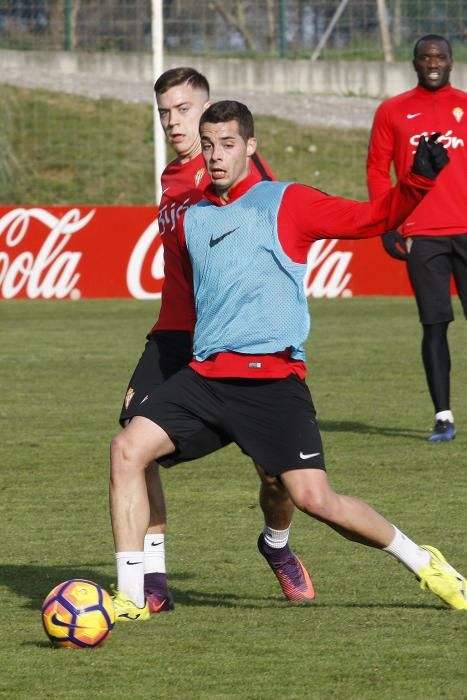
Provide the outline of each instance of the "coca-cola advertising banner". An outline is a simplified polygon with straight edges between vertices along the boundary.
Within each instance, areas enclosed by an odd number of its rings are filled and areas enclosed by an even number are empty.
[[[42,299],[117,298],[155,299],[160,297],[164,276],[162,237],[158,234],[157,207],[0,207],[0,299]],[[365,295],[411,295],[404,263],[392,259],[384,252],[380,239],[376,238],[362,241],[322,240],[312,244],[309,251],[306,284],[307,295],[317,298],[329,298]]]

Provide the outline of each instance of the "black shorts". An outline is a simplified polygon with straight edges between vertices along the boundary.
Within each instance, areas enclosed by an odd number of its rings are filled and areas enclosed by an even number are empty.
[[[323,448],[312,399],[306,383],[293,374],[285,379],[267,380],[227,379],[206,379],[189,368],[185,368],[170,379],[152,396],[138,407],[138,415],[149,418],[165,430],[177,447],[175,457],[180,461],[197,458],[206,453],[206,442],[199,439],[207,425],[221,442],[225,440],[234,442],[270,475],[276,476],[286,471],[307,468],[325,469]]]
[[[407,260],[407,267],[409,276],[415,295],[421,324],[432,324],[450,322],[454,317],[451,296],[451,279],[454,278],[460,300],[467,318],[467,233],[449,236],[415,236],[412,240]]]
[[[131,378],[125,396],[119,419],[120,425],[124,426],[127,421],[136,415],[141,415],[139,408],[152,397],[162,384],[190,362],[192,358],[192,337],[190,332],[182,331],[158,331],[151,334],[148,338],[143,352]],[[198,436],[198,445],[196,449],[196,456],[191,456],[188,449],[188,459],[194,459],[219,449],[231,441],[205,425]],[[171,455],[159,461],[164,466],[170,466],[186,459],[181,460],[175,455]]]
[[[121,425],[127,420],[135,415],[135,409],[144,398],[151,393],[166,380],[188,364],[192,358],[192,338],[190,332],[180,331],[160,331],[152,333],[148,338],[145,347],[131,378],[124,399],[119,420]]]

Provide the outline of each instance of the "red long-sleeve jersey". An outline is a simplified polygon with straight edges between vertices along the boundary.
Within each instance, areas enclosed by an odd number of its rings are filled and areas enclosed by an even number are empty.
[[[330,196],[320,191],[301,184],[289,184],[285,190],[278,212],[277,220],[279,241],[286,255],[295,262],[306,263],[310,245],[317,240],[327,238],[345,238],[349,239],[374,237],[398,226],[433,186],[435,182],[409,172],[396,186],[371,202],[361,202]],[[284,351],[273,355],[248,356],[249,362],[245,362],[245,355],[231,352],[219,353],[202,362],[194,360],[189,365],[198,373],[208,377],[283,378],[293,373],[303,378],[307,375],[304,362],[291,359],[288,352]],[[212,185],[206,189],[205,197],[216,206],[227,206],[247,192],[258,180],[251,174],[229,191],[229,203],[225,204],[216,194]],[[180,257],[185,256],[184,270],[188,269],[190,265],[184,230],[184,214],[178,219],[176,232],[180,247]],[[259,364],[261,369],[256,368],[255,363]],[[189,284],[193,281],[190,275]]]
[[[441,132],[440,141],[448,151],[450,162],[438,176],[435,187],[410,214],[399,229],[404,236],[429,235],[453,235],[467,232],[467,93],[447,85],[433,92],[419,86],[409,91],[384,101],[377,110],[374,118],[367,160],[367,181],[370,198],[373,199],[391,187],[391,165],[392,163],[398,180],[406,173],[412,162],[414,153],[422,135],[428,136],[435,132]]]
[[[192,160],[182,164],[176,159],[167,166],[161,177],[162,195],[159,209],[158,224],[164,247],[164,279],[159,317],[149,333],[161,330],[172,330],[193,331],[195,320],[193,293],[191,281],[191,269],[185,257],[180,255],[180,249],[175,236],[176,222],[183,212],[200,200],[211,181],[205,167],[204,157],[200,154]],[[265,179],[276,179],[268,164],[256,154],[251,160],[251,174],[255,182]]]

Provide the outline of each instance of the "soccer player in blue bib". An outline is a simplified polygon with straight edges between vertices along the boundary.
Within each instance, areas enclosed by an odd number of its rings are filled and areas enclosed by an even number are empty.
[[[284,485],[296,507],[352,541],[386,551],[403,563],[418,579],[422,588],[427,588],[453,608],[467,610],[467,583],[434,546],[419,546],[363,500],[334,492],[327,474],[322,441],[310,392],[305,382],[306,365],[303,346],[311,326],[303,284],[308,249],[313,241],[324,238],[368,238],[397,227],[434,185],[438,173],[449,162],[444,148],[433,138],[421,140],[410,171],[390,191],[370,203],[332,197],[305,185],[252,181],[249,163],[256,149],[252,116],[246,106],[232,100],[212,104],[201,117],[200,132],[203,153],[212,184],[200,202],[189,209],[176,223],[181,254],[186,256],[187,275],[191,268],[196,310],[193,359],[189,366],[176,373],[144,401],[130,424],[113,440],[111,452],[111,511],[116,552],[136,559],[140,556],[149,513],[144,471],[149,463],[166,455],[195,458],[198,437],[206,425],[233,443]],[[118,620],[141,620],[149,617],[142,584],[132,598],[126,581],[119,581],[114,601]]]

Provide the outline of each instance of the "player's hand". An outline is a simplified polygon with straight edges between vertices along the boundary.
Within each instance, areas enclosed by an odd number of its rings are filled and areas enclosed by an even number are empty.
[[[436,141],[441,136],[440,132],[436,132],[427,139],[424,136],[420,137],[419,143],[415,154],[412,169],[414,173],[418,174],[430,179],[435,179],[441,170],[446,166],[449,161],[447,151],[442,144]]]
[[[382,243],[385,250],[390,256],[396,259],[406,261],[408,254],[406,242],[403,236],[397,231],[390,231],[381,236]]]

